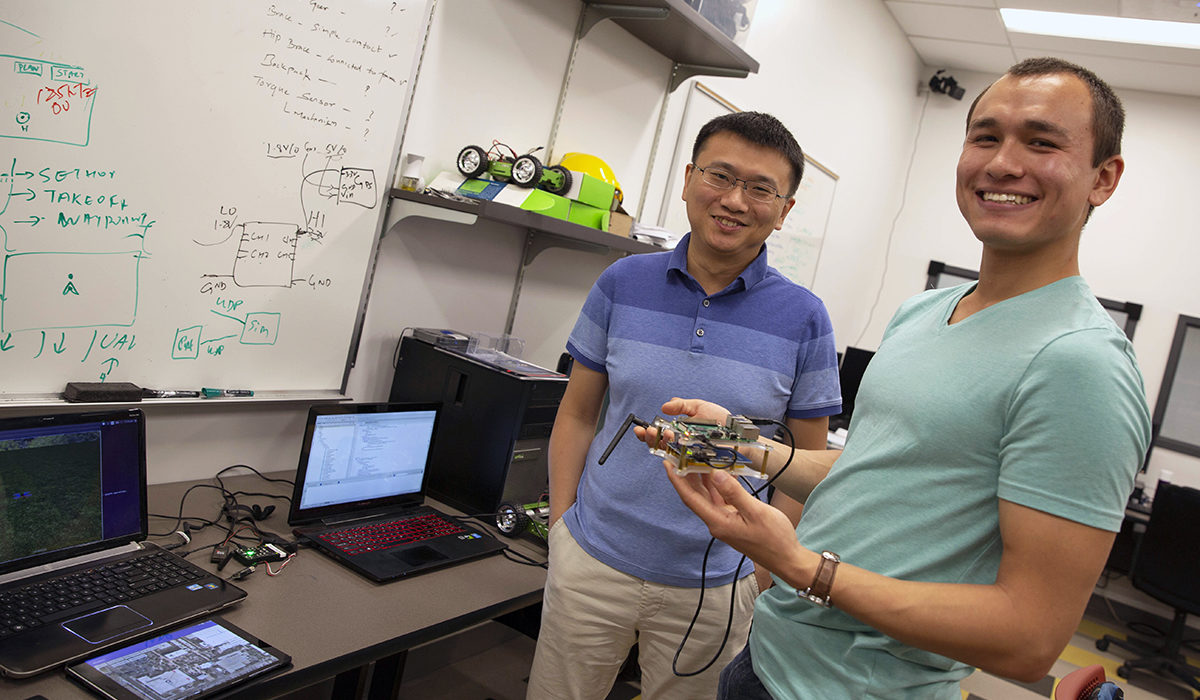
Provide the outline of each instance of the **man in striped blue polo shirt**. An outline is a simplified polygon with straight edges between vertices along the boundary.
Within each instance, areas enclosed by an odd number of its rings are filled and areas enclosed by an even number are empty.
[[[575,362],[550,440],[550,561],[539,640],[530,680],[529,698],[605,698],[633,643],[638,644],[643,696],[649,700],[712,696],[720,668],[744,645],[755,595],[771,578],[748,561],[739,569],[740,555],[719,541],[705,557],[710,538],[702,522],[682,504],[661,469],[661,461],[633,438],[622,441],[602,467],[596,461],[629,413],[649,419],[673,396],[703,396],[746,416],[786,420],[799,448],[824,449],[829,416],[841,412],[834,333],[826,310],[818,297],[768,266],[765,240],[785,221],[803,173],[803,155],[793,136],[774,116],[743,111],[718,117],[700,129],[686,173],[683,194],[692,231],[670,252],[633,256],[617,261],[602,274],[590,292],[566,346]],[[771,502],[798,522],[800,505],[779,493]],[[703,605],[686,645],[676,658],[703,589]],[[719,653],[733,601],[734,611],[729,640]],[[610,400],[597,433],[606,391]]]

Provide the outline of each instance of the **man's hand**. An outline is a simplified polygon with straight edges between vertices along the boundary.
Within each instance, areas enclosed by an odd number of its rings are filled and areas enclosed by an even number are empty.
[[[744,489],[732,475],[719,470],[704,474],[676,475],[674,465],[664,461],[668,477],[684,503],[704,521],[711,534],[770,570],[775,571],[775,565],[800,556],[803,550],[796,538],[794,527],[783,512],[757,499]]]
[[[675,397],[663,404],[660,410],[667,416],[683,415],[689,418],[716,422],[723,425],[730,413],[726,408],[714,403],[698,399],[684,399]],[[636,437],[652,447],[658,444],[658,429],[634,426],[634,432]],[[671,431],[664,431],[664,439],[668,442],[675,440]]]
[[[675,397],[663,404],[661,408],[662,412],[667,415],[685,415],[694,419],[714,421],[722,425],[730,413],[726,408],[714,403],[699,399],[686,399]]]

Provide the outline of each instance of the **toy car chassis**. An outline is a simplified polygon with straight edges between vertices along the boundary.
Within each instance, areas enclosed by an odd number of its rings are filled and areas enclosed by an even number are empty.
[[[495,520],[497,529],[504,535],[508,537],[516,537],[522,533],[527,531],[544,540],[548,539],[549,501],[540,501],[527,504],[502,503],[498,508]]]
[[[540,187],[553,194],[563,195],[572,187],[572,173],[561,165],[544,166],[538,158],[531,153],[517,156],[511,148],[497,141],[488,152],[478,145],[469,145],[463,148],[456,159],[456,165],[460,173],[468,178],[477,178],[486,173],[494,180],[505,183],[510,182],[524,188]]]

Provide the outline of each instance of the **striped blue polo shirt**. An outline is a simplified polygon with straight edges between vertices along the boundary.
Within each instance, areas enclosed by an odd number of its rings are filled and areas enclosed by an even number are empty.
[[[672,397],[703,398],[749,417],[781,419],[829,416],[841,412],[835,341],[827,311],[816,295],[767,266],[766,246],[736,280],[718,294],[708,295],[687,271],[686,256],[690,233],[673,251],[625,257],[606,269],[592,288],[566,346],[576,361],[608,376],[610,400],[600,430],[590,446],[575,502],[563,520],[583,549],[607,565],[639,578],[668,585],[695,587],[701,584],[701,564],[709,536],[702,522],[684,506],[667,479],[660,460],[631,434],[625,437],[602,467],[596,461],[630,412],[648,421],[660,413],[661,405]],[[740,555],[718,541],[708,559],[706,585],[718,585],[732,581]],[[747,561],[739,575],[749,574],[753,566]]]

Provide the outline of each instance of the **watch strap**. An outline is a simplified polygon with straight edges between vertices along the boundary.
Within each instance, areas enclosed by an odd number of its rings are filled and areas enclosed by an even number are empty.
[[[840,556],[830,551],[822,551],[821,559],[812,584],[806,589],[797,591],[797,595],[823,607],[832,607],[830,596],[833,582],[837,567],[840,562]]]

